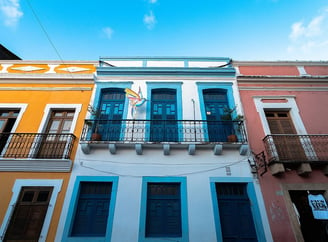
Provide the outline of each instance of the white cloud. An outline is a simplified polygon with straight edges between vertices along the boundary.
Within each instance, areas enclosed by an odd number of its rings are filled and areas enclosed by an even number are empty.
[[[21,17],[23,16],[23,12],[21,10],[20,4],[19,0],[0,0],[0,12],[2,16],[3,14],[4,19],[4,23],[5,25],[10,27],[12,26],[16,26],[16,25]]]
[[[152,11],[150,11],[149,14],[145,14],[144,17],[143,22],[144,20],[144,23],[148,29],[153,29],[156,23],[157,23],[156,18]]]
[[[114,32],[112,28],[108,27],[104,27],[106,28],[103,28],[103,31],[108,39],[112,39],[111,38]]]
[[[328,7],[326,9],[316,16],[313,17],[308,23],[301,21],[296,22],[291,25],[291,31],[289,37],[290,42],[288,48],[287,46],[287,51],[292,58],[314,60],[314,59],[327,60],[328,58]]]
[[[156,0],[149,0],[149,3],[152,4],[156,3],[158,1]]]
[[[293,24],[291,28],[292,28],[292,31],[289,36],[290,39],[295,40],[297,39],[304,34],[305,30],[305,29],[302,22],[297,22]]]

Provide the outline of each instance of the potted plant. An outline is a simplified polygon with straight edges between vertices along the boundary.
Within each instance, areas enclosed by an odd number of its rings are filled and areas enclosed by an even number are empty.
[[[101,111],[93,107],[89,104],[88,107],[88,111],[92,116],[92,120],[89,120],[88,125],[89,125],[89,129],[92,130],[91,139],[93,141],[100,141],[101,139],[101,135],[98,131],[98,124],[97,119],[99,116],[101,112]]]
[[[233,114],[236,110],[236,105],[235,107],[231,109],[227,107],[224,108],[224,113],[225,114],[221,115],[221,120],[232,121],[241,121],[243,120],[243,116],[239,114],[238,114],[234,116]],[[229,132],[231,131],[232,132],[228,135],[227,136],[227,141],[230,142],[237,142],[238,140],[238,136],[236,135],[236,131],[234,128],[234,123],[236,122],[231,122],[232,127],[231,128],[229,131]],[[239,126],[239,123],[238,124]]]

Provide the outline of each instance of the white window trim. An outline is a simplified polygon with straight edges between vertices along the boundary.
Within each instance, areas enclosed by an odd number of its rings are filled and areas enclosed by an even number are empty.
[[[289,111],[291,118],[296,130],[297,135],[306,135],[308,134],[300,116],[298,107],[294,96],[253,96],[257,112],[258,112],[261,120],[265,135],[269,135],[271,134],[269,126],[267,119],[265,115],[265,111],[270,110],[282,110]],[[310,139],[306,138],[304,139],[300,139],[300,141],[308,158],[316,157],[315,151],[311,144]],[[280,103],[282,102],[273,103],[275,102],[265,103],[261,101],[266,99],[273,100],[286,100],[286,102]],[[273,152],[278,158],[278,154],[273,144]]]
[[[295,96],[255,96],[254,99],[255,105],[260,117],[264,130],[265,135],[267,135],[271,134],[270,130],[265,114],[265,110],[285,110],[290,112],[290,115],[296,130],[297,134],[304,135],[308,134],[300,116],[298,107],[295,100]],[[275,100],[281,100],[283,99],[287,101],[284,103],[276,102],[278,103],[269,102],[271,103],[264,103],[261,101],[266,99]]]
[[[25,112],[28,105],[29,104],[11,103],[1,103],[0,105],[0,109],[19,109],[19,113],[17,117],[14,125],[11,132],[15,132],[15,131],[17,128],[20,121],[21,120],[24,113]]]
[[[38,131],[38,133],[44,133],[45,131],[50,118],[51,114],[52,111],[58,109],[74,109],[74,115],[69,133],[74,133],[75,127],[77,122],[78,116],[81,110],[82,104],[47,104],[45,108],[43,117],[40,124]],[[66,145],[64,153],[65,153],[67,149],[68,143],[72,142],[71,141],[69,138],[66,143]],[[35,152],[31,150],[31,154],[33,152]]]
[[[51,220],[58,194],[61,190],[63,179],[54,180],[38,179],[33,180],[27,179],[17,179],[13,187],[12,192],[13,192],[12,197],[3,221],[2,225],[0,229],[0,240],[2,241],[4,238],[6,230],[10,222],[11,216],[14,211],[17,200],[21,191],[22,187],[27,186],[48,186],[53,187],[53,189],[48,208],[41,231],[40,236],[38,241],[41,242],[46,241],[47,235],[50,225]]]
[[[20,121],[21,120],[23,115],[26,110],[27,106],[27,104],[16,104],[10,103],[12,104],[5,103],[7,104],[2,103],[1,105],[0,103],[0,109],[19,109],[19,112],[13,127],[12,128],[11,133],[15,133],[16,130]],[[11,136],[10,136],[8,141],[6,145],[3,149],[1,154],[5,154],[5,153],[7,150],[8,146],[10,142]]]
[[[71,127],[70,132],[70,133],[74,133],[75,127],[77,122],[78,116],[81,110],[82,104],[47,104],[45,108],[43,117],[40,124],[38,131],[38,133],[43,133],[45,130],[51,114],[51,111],[57,109],[74,109],[75,111]]]

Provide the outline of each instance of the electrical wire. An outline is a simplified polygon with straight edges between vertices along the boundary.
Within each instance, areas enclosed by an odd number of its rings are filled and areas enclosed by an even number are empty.
[[[212,162],[204,163],[167,163],[163,163],[155,162],[157,163],[151,162],[125,162],[123,163],[119,161],[108,160],[92,159],[87,159],[79,158],[79,160],[83,162],[84,161],[101,162],[117,164],[128,165],[145,165],[164,166],[173,166],[171,165],[178,166],[188,166],[207,165],[214,165],[216,164]],[[232,162],[226,162],[229,164]],[[245,159],[247,159],[246,157]]]
[[[62,63],[62,64],[66,66],[66,69],[70,74],[73,80],[74,78],[71,71],[70,72],[66,65],[61,55],[55,45],[47,31],[41,21],[29,0],[26,0],[28,5],[32,12],[35,18],[42,30],[50,44],[54,50],[56,54]]]
[[[103,160],[87,159],[81,159],[77,157],[76,161],[79,162],[80,166],[88,169],[107,174],[124,177],[134,177],[141,178],[145,176],[143,175],[139,175],[123,174],[115,172],[110,171],[106,171],[102,169],[99,169],[89,166],[83,164],[83,160],[86,161],[95,161],[104,162],[119,163],[123,165],[126,164],[130,164],[132,163],[126,163]],[[198,174],[204,173],[221,169],[235,165],[236,165],[243,162],[248,162],[249,155],[247,158],[244,158],[240,160],[238,160],[234,162],[229,162],[229,163],[225,165],[221,165],[217,167],[190,172],[181,173],[177,174],[171,174],[159,175],[159,177],[176,176],[182,176]],[[165,164],[159,163],[134,163],[132,164],[142,165],[163,165]],[[204,165],[203,163],[193,164],[169,164],[165,163],[166,166],[171,165],[171,166],[176,165]],[[212,163],[211,165],[212,165],[216,165]],[[210,165],[208,162],[207,165]]]

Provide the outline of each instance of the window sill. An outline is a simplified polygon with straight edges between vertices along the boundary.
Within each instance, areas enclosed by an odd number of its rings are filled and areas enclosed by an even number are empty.
[[[75,236],[77,237],[69,237],[64,241],[71,242],[105,242],[106,238],[104,237],[89,237],[85,236],[87,237]]]
[[[181,237],[146,237],[141,240],[143,242],[165,242],[169,241],[180,242],[188,241],[186,240],[185,240]]]
[[[70,172],[71,170],[72,165],[72,161],[68,159],[0,159],[0,171],[22,171],[27,172],[25,171],[36,172]]]

